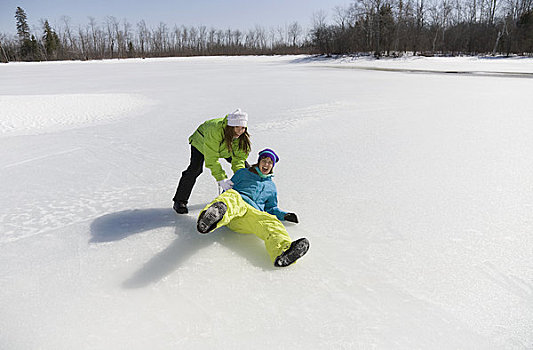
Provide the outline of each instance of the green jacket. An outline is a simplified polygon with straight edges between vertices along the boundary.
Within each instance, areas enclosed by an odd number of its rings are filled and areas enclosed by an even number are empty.
[[[232,169],[234,173],[238,170],[245,167],[245,161],[249,154],[243,150],[239,149],[238,139],[233,140],[232,146],[233,151],[229,152],[224,141],[224,129],[227,124],[227,116],[226,117],[208,120],[199,126],[195,132],[189,138],[189,143],[197,149],[204,155],[205,161],[205,166],[210,169],[214,178],[218,181],[228,178],[226,174],[218,160],[221,158],[232,158]]]

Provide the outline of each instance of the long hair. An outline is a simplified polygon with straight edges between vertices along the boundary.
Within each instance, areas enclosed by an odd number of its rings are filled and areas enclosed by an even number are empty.
[[[246,128],[244,132],[240,135],[238,139],[239,149],[243,151],[248,154],[251,150],[251,145],[250,136]],[[231,154],[233,152],[233,148],[232,143],[234,139],[234,131],[232,126],[226,126],[224,130],[224,138],[223,142],[225,143],[228,150]]]

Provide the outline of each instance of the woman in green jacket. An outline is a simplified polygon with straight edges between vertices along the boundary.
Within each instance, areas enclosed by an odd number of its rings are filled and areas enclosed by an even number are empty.
[[[218,118],[209,120],[200,125],[197,129],[189,138],[189,142],[191,146],[191,154],[190,163],[187,169],[183,172],[173,199],[174,203],[173,208],[179,214],[184,214],[188,213],[187,203],[197,178],[202,173],[204,161],[206,166],[210,169],[213,176],[223,191],[230,189],[233,184],[226,174],[219,162],[220,157],[232,164],[232,169],[234,173],[238,170],[250,166],[246,161],[251,149],[251,144],[249,135],[247,131],[248,114],[238,109],[222,118]]]

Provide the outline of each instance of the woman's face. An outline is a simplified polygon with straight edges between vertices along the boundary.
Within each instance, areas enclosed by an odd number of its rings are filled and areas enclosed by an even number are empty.
[[[263,157],[259,162],[259,168],[261,172],[265,175],[268,175],[271,171],[273,167],[273,163],[272,159],[268,157]]]
[[[246,131],[246,127],[240,126],[236,126],[234,127],[233,128],[234,134],[234,138],[238,138],[239,137]]]

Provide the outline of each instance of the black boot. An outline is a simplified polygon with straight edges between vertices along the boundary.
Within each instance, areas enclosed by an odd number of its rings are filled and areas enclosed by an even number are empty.
[[[176,201],[178,202],[174,202],[173,209],[179,214],[186,214],[188,213],[188,209],[186,203],[181,201]]]
[[[205,234],[211,231],[215,228],[217,224],[223,217],[227,210],[226,204],[222,202],[215,202],[206,210],[201,213],[198,219],[197,226],[197,230],[201,233]]]
[[[278,267],[283,267],[288,266],[293,263],[307,253],[309,246],[309,241],[305,238],[301,238],[291,243],[293,244],[284,252],[278,256],[275,260],[274,265]]]

